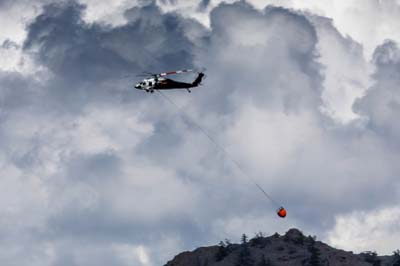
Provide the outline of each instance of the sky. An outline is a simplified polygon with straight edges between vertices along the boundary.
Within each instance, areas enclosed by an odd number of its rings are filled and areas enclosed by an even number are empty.
[[[0,0],[0,201],[0,265],[81,266],[85,265],[148,266],[162,265],[182,251],[215,244],[224,239],[238,241],[242,232],[251,236],[260,231],[271,234],[295,227],[335,247],[360,252],[369,250],[388,255],[399,248],[400,230],[400,127],[397,123],[400,111],[400,1],[392,0],[302,0],[250,0],[246,1],[192,0],[127,1],[123,0],[33,0]],[[134,76],[144,71],[163,72],[185,68],[206,69],[206,78],[201,87],[193,89],[191,94],[181,91],[164,92],[181,108],[177,109],[156,93],[147,94],[132,87],[140,80]],[[197,123],[237,161],[246,173],[288,210],[288,218],[281,219],[275,215],[275,207],[191,121]],[[195,74],[178,77],[187,80],[194,79]]]

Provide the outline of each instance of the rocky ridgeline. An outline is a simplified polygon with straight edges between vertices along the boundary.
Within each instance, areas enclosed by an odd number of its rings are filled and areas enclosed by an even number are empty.
[[[373,252],[367,252],[358,254],[333,248],[319,241],[315,241],[315,237],[305,236],[297,229],[290,229],[285,235],[281,236],[276,233],[270,237],[264,237],[261,233],[249,240],[243,235],[241,244],[232,244],[228,242],[221,242],[218,246],[202,247],[190,252],[184,252],[178,255],[172,260],[168,262],[165,266],[320,266],[400,266],[400,255],[398,251],[392,256],[378,256]]]

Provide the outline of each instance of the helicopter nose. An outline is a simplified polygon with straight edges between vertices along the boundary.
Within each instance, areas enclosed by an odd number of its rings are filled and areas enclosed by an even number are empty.
[[[136,89],[140,89],[141,86],[138,84],[134,86]]]

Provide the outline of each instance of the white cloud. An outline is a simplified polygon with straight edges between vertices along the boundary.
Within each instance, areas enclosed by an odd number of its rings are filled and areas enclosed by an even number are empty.
[[[34,66],[32,61],[28,56],[24,54],[21,47],[27,35],[26,27],[37,15],[40,11],[40,6],[37,2],[21,1],[5,1],[4,6],[0,8],[0,25],[2,25],[0,32],[0,71],[16,71],[24,73],[34,73]]]
[[[125,244],[115,244],[111,246],[115,251],[122,261],[124,266],[150,266],[152,265],[146,248],[144,246],[138,245],[140,246]]]
[[[297,156],[295,155],[312,141],[316,142],[320,140],[322,132],[318,128],[315,119],[312,114],[306,112],[301,114],[285,114],[281,112],[268,112],[250,105],[243,108],[240,112],[231,128],[228,129],[226,135],[226,142],[230,144],[232,152],[239,161],[248,163],[251,169],[256,170],[257,176],[264,177],[270,177],[264,181],[270,184],[278,181],[281,177],[277,174],[285,168],[289,159]],[[295,130],[296,134],[292,134]],[[246,136],[244,139],[244,132]]]
[[[333,229],[329,231],[327,235],[329,243],[339,248],[347,250],[352,250],[356,252],[371,251],[375,251],[382,255],[384,254],[391,255],[393,251],[399,249],[400,229],[400,209],[397,205],[393,207],[383,207],[380,209],[369,211],[356,211],[343,215],[338,215],[335,220],[335,225]]]
[[[302,1],[294,0],[249,0],[250,3],[259,8],[263,8],[267,5],[271,4],[290,8],[306,10],[325,17],[332,18],[337,29],[344,35],[348,35],[364,46],[364,53],[367,60],[369,60],[376,46],[380,44],[386,39],[390,38],[400,42],[400,34],[397,30],[400,26],[399,15],[400,17],[400,3],[396,0],[387,0],[383,1],[375,0],[368,0],[364,1],[354,0],[347,1],[339,0],[326,0],[314,1],[306,0]]]
[[[98,22],[103,23],[110,25],[117,26],[126,23],[126,20],[124,16],[124,12],[128,7],[139,6],[140,0],[131,1],[123,0],[115,0],[111,1],[103,0],[79,0],[77,1],[87,6],[86,10],[85,10],[83,19],[87,22],[90,23]]]
[[[21,1],[5,1],[4,6],[0,10],[0,23],[2,26],[0,33],[0,43],[1,43],[8,39],[20,44],[23,42],[26,36],[26,32],[25,28],[30,22],[40,11],[38,7],[38,1],[32,3],[28,1],[23,0]]]
[[[317,49],[320,56],[318,60],[323,66],[322,72],[324,77],[322,99],[324,100],[323,111],[338,122],[347,123],[359,117],[353,112],[352,107],[355,100],[363,95],[367,89],[371,86],[370,75],[374,66],[364,59],[362,45],[356,42],[349,37],[342,36],[332,24],[334,21],[321,17],[310,15],[308,17],[316,27],[318,39]]]
[[[162,8],[163,12],[176,12],[186,17],[194,18],[206,26],[209,26],[210,21],[209,18],[209,13],[212,8],[216,6],[212,0],[208,7],[203,10],[199,10],[199,4],[203,1],[199,0],[172,0],[174,1],[166,0],[157,0],[157,4]]]

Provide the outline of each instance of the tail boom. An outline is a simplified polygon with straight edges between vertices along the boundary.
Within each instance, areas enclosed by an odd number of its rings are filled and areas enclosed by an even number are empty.
[[[195,80],[193,81],[192,86],[196,87],[197,86],[200,84],[204,76],[204,73],[200,72]]]

